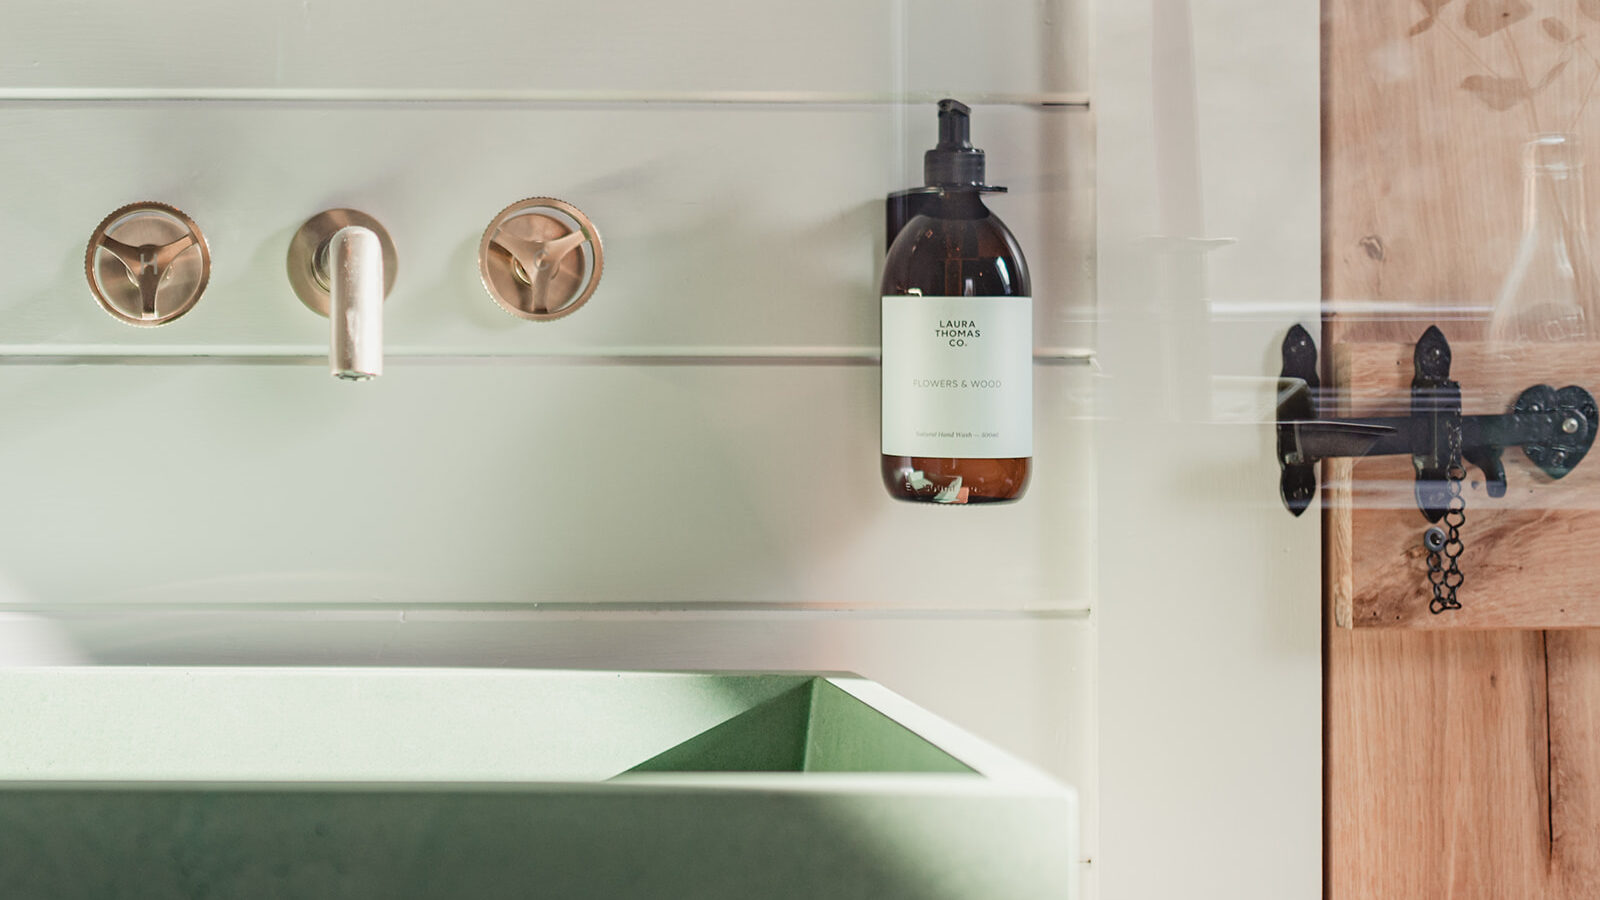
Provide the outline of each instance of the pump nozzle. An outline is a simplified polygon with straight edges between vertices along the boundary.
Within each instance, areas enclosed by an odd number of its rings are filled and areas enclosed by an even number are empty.
[[[945,99],[938,102],[939,138],[938,149],[972,149],[970,138],[970,107],[954,99]]]
[[[936,147],[926,152],[924,157],[925,183],[931,187],[982,187],[985,176],[985,160],[983,151],[974,147],[970,140],[970,108],[957,100],[947,98],[938,102],[939,141]]]

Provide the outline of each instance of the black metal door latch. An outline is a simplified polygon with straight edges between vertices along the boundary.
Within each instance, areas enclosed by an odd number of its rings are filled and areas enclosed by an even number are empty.
[[[1298,325],[1289,330],[1282,347],[1282,367],[1277,404],[1277,450],[1281,471],[1280,491],[1284,504],[1295,516],[1305,511],[1316,491],[1315,462],[1326,458],[1409,454],[1416,473],[1415,491],[1418,507],[1429,522],[1439,522],[1451,504],[1451,473],[1466,462],[1483,470],[1488,496],[1501,498],[1506,492],[1506,474],[1501,458],[1506,447],[1519,447],[1536,466],[1552,479],[1560,479],[1578,465],[1594,441],[1598,422],[1596,402],[1589,392],[1575,385],[1557,389],[1541,384],[1522,391],[1507,413],[1496,415],[1462,415],[1460,383],[1450,379],[1451,350],[1440,329],[1431,326],[1416,343],[1409,415],[1385,418],[1324,418],[1321,413],[1324,400],[1319,383],[1316,347],[1306,329]]]

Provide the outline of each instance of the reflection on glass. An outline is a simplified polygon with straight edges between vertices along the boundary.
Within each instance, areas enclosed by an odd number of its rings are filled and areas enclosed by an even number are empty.
[[[1489,321],[1489,341],[1496,343],[1600,340],[1600,309],[1597,305],[1595,276],[1588,243],[1581,152],[1574,135],[1552,133],[1540,135],[1524,147],[1524,228],[1513,263],[1494,302]]]

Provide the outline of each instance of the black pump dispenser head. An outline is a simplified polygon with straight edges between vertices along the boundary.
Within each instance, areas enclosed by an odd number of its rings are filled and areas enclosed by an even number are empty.
[[[1006,187],[985,184],[985,157],[983,151],[972,146],[970,140],[970,108],[953,98],[939,101],[939,140],[937,146],[924,154],[925,186],[894,192],[886,197],[887,247],[891,246],[906,224],[914,217],[937,209],[941,197],[948,192],[1002,193]]]
[[[984,187],[985,159],[983,151],[972,146],[970,139],[970,108],[954,99],[945,99],[938,102],[939,141],[936,147],[926,152],[924,156],[925,184],[930,187]]]

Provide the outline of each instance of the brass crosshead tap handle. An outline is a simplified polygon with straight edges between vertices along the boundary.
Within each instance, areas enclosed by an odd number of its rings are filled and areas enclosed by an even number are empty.
[[[86,256],[86,276],[97,301],[111,315],[130,324],[148,326],[164,324],[184,314],[196,304],[210,277],[210,253],[200,229],[188,216],[170,205],[148,201],[120,208],[101,222],[91,237]]]
[[[513,314],[529,320],[551,320],[570,314],[583,305],[595,291],[603,270],[603,245],[598,231],[588,217],[571,204],[553,198],[537,197],[510,204],[493,219],[483,235],[479,251],[480,273],[485,288],[496,303]]]

